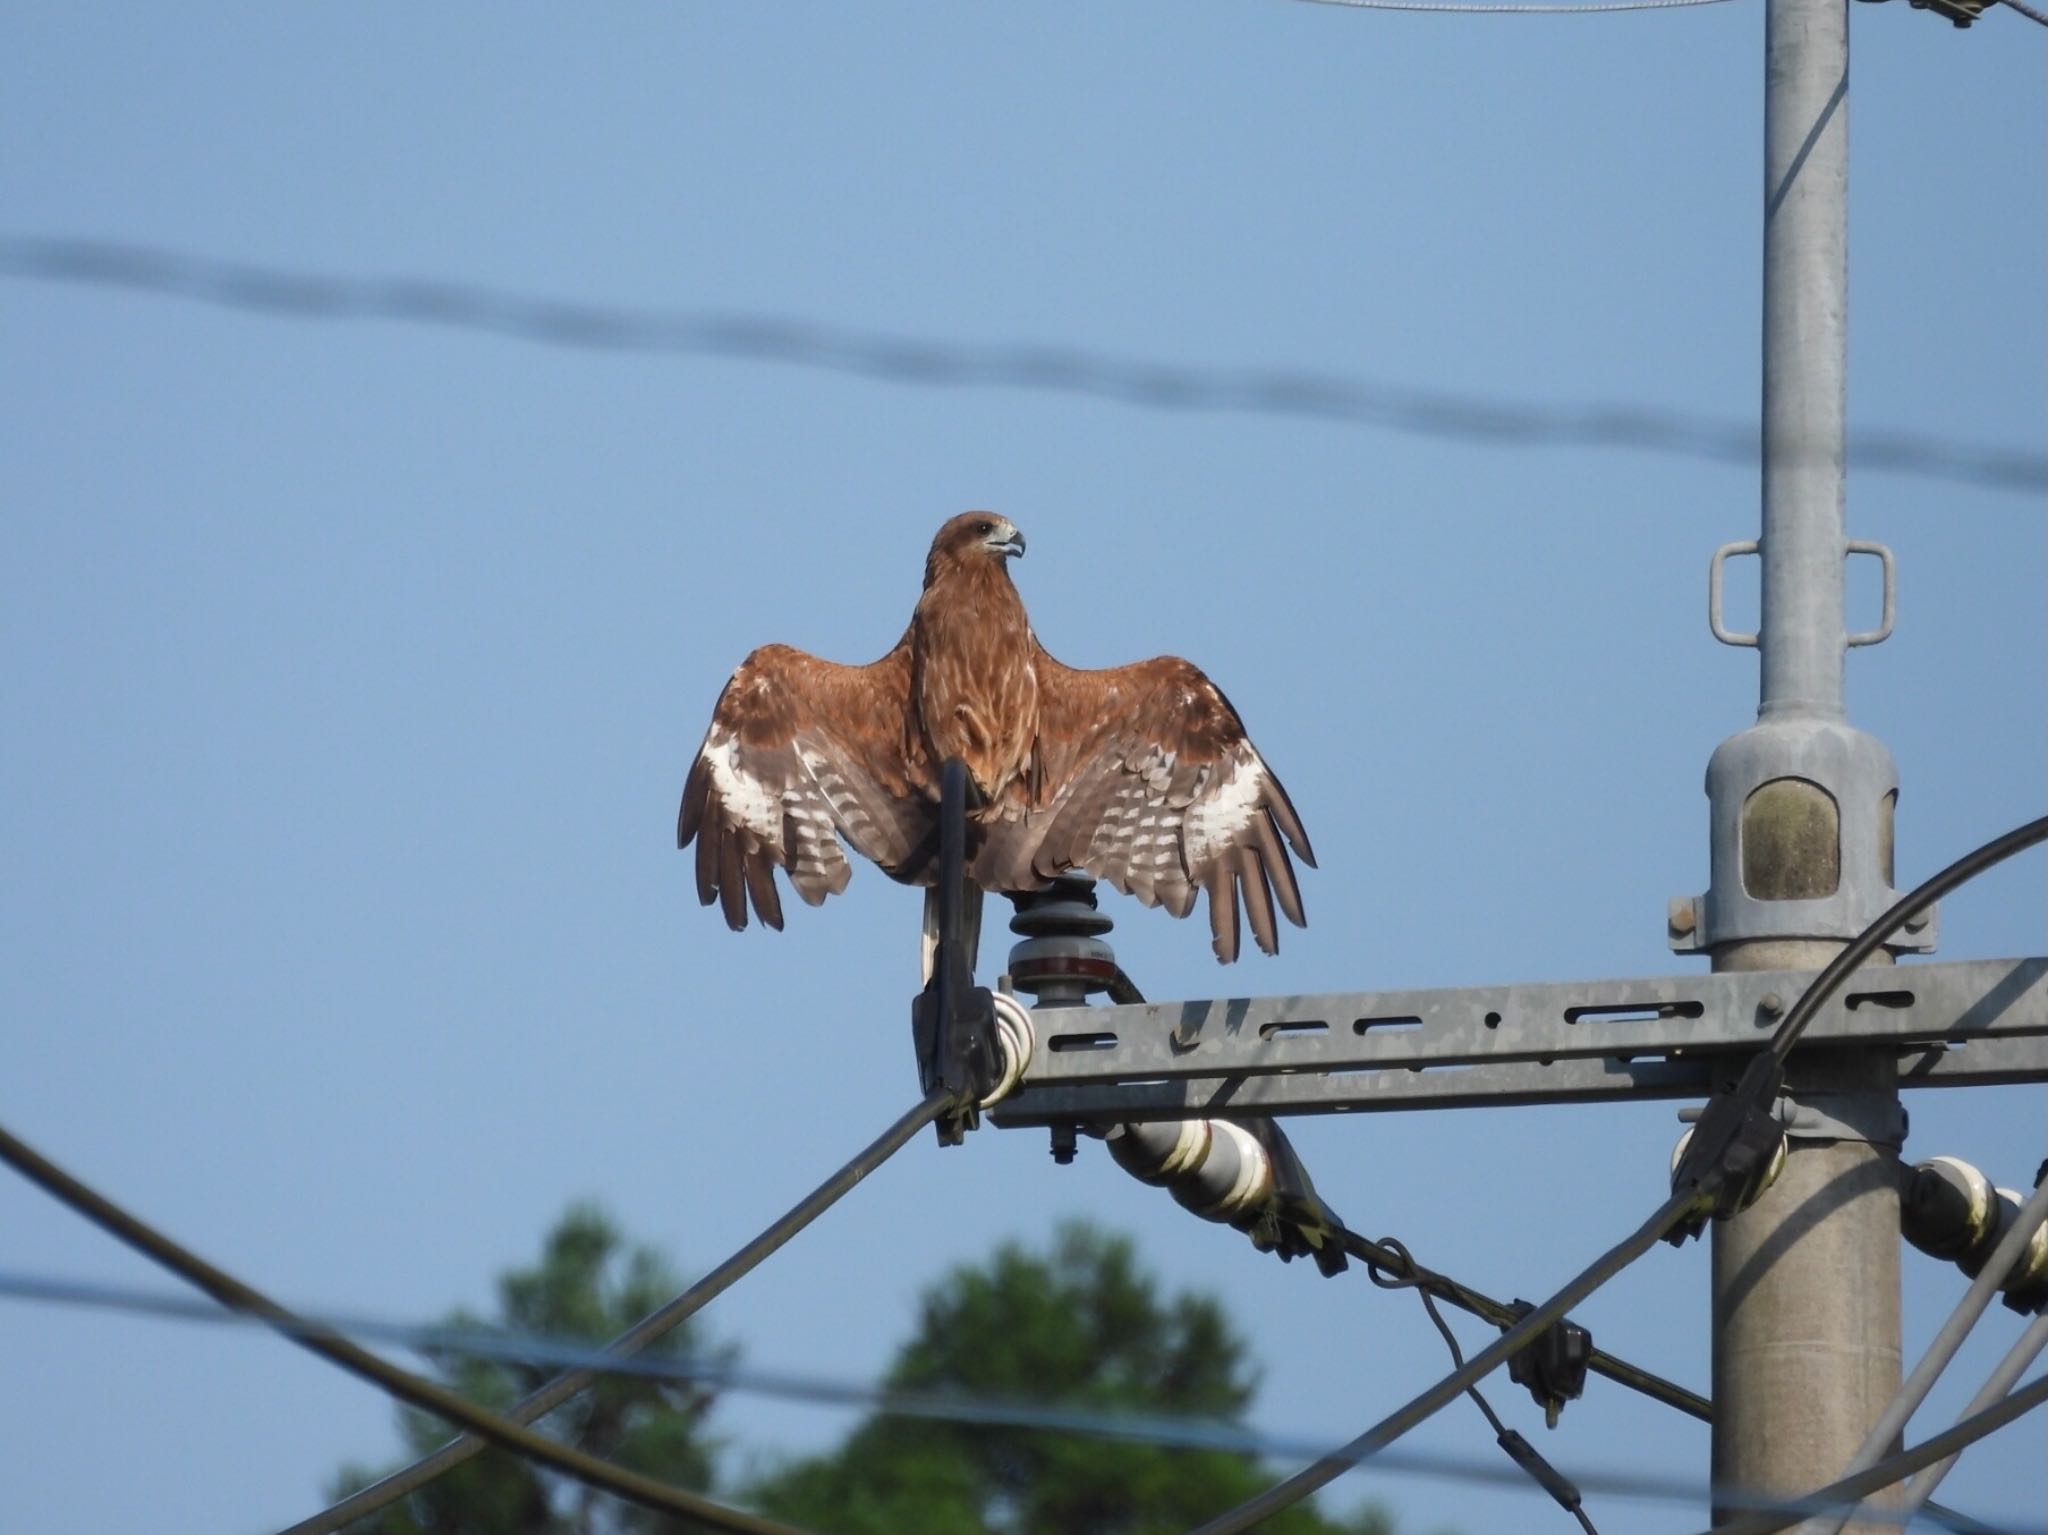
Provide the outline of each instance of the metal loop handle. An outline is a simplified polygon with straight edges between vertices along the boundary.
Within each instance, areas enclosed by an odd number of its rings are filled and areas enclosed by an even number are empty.
[[[1731,556],[1758,554],[1760,545],[1757,540],[1745,540],[1722,545],[1715,551],[1710,562],[1708,615],[1710,629],[1714,638],[1724,644],[1739,647],[1757,647],[1760,642],[1758,633],[1734,633],[1725,627],[1722,614],[1724,562]]]
[[[1729,557],[1759,554],[1761,545],[1754,539],[1723,544],[1714,553],[1710,562],[1708,611],[1709,625],[1714,638],[1726,645],[1757,648],[1761,639],[1757,633],[1741,633],[1729,630],[1723,621],[1724,565]],[[1880,644],[1893,633],[1896,615],[1896,562],[1889,547],[1874,541],[1853,539],[1845,541],[1845,555],[1862,554],[1878,557],[1883,566],[1883,595],[1880,627],[1874,630],[1846,634],[1845,645],[1852,648]]]
[[[1896,596],[1896,575],[1894,555],[1886,545],[1872,541],[1851,539],[1846,542],[1846,553],[1871,555],[1881,559],[1883,570],[1883,589],[1881,623],[1877,630],[1851,633],[1846,636],[1846,644],[1850,647],[1880,644],[1892,634],[1895,620]]]

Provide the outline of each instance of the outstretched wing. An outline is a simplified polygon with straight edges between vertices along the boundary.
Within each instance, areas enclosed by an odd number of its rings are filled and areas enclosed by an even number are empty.
[[[686,779],[678,820],[678,848],[696,841],[696,886],[703,905],[719,902],[731,929],[745,928],[749,900],[763,922],[778,930],[784,923],[772,871],[782,866],[798,895],[814,906],[845,887],[851,870],[838,838],[892,872],[904,865],[924,842],[935,815],[921,764],[906,759],[911,666],[906,645],[868,666],[840,666],[784,645],[756,649],[737,669],[717,701],[711,725]]]
[[[1098,672],[1067,667],[1038,649],[1040,719],[1032,766],[1031,809],[1019,819],[993,826],[975,865],[978,881],[991,888],[1028,888],[1067,870],[1083,870],[1148,904],[1185,916],[1202,890],[1209,895],[1214,952],[1225,964],[1238,957],[1240,908],[1262,952],[1277,952],[1275,905],[1296,926],[1305,924],[1300,894],[1282,837],[1311,868],[1315,858],[1294,808],[1221,691],[1192,663],[1170,656]]]

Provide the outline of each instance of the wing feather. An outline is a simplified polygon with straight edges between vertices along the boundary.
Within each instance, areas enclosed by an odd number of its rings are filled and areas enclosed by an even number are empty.
[[[717,879],[723,914],[730,928],[742,931],[747,923],[747,903],[743,879],[741,846],[747,835],[744,828],[738,828],[731,834],[718,838],[718,856]]]
[[[1270,955],[1277,952],[1277,935],[1271,891],[1258,849],[1252,844],[1242,843],[1233,848],[1232,857],[1242,894],[1241,903],[1260,951]]]
[[[1239,949],[1239,930],[1234,872],[1226,861],[1212,865],[1207,883],[1209,897],[1213,949],[1220,963],[1231,963],[1236,959]]]
[[[990,888],[1014,889],[1078,869],[1144,902],[1186,916],[1202,891],[1208,892],[1217,958],[1227,963],[1238,955],[1240,909],[1262,951],[1277,950],[1275,908],[1296,926],[1305,925],[1303,906],[1287,847],[1313,867],[1309,844],[1293,804],[1248,737],[1241,720],[1219,689],[1194,665],[1173,656],[1095,672],[1066,667],[1037,648],[1040,718],[1030,778],[1036,799],[1021,817],[991,827],[975,862],[976,879]]]
[[[774,865],[759,844],[755,843],[744,859],[743,870],[748,894],[755,910],[767,927],[780,931],[784,924],[779,895],[776,889],[773,874]]]
[[[720,904],[729,927],[745,928],[750,907],[769,927],[782,927],[782,910],[772,871],[782,867],[799,897],[814,906],[845,887],[851,875],[846,846],[896,873],[912,863],[934,820],[928,769],[909,747],[910,663],[907,642],[869,666],[840,666],[786,646],[765,646],[747,657],[724,688],[685,784],[678,816],[678,846],[696,845],[696,884],[702,904]]]

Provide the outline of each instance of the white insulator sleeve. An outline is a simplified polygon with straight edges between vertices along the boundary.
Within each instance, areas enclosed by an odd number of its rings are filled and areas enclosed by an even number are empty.
[[[987,1108],[1003,1099],[1019,1085],[1035,1047],[1035,1038],[1030,1011],[1016,997],[1004,992],[994,992],[995,1040],[1001,1059],[1001,1072],[995,1085],[979,1106]]]
[[[1274,1181],[1270,1158],[1258,1139],[1229,1120],[1206,1121],[1210,1132],[1208,1154],[1196,1170],[1172,1181],[1169,1189],[1176,1201],[1204,1218],[1224,1222],[1258,1209],[1273,1197]]]
[[[2048,1222],[2035,1227],[2026,1246],[2015,1259],[2011,1268],[2001,1281],[2000,1288],[2008,1292],[2033,1289],[2048,1277]],[[1995,1192],[1997,1208],[1992,1233],[1980,1247],[1959,1260],[1959,1267],[1972,1278],[1976,1277],[1997,1246],[2017,1220],[2027,1196],[2016,1190],[2000,1187]]]
[[[1199,1168],[1208,1155],[1211,1139],[1210,1124],[1202,1119],[1121,1124],[1109,1131],[1106,1140],[1113,1159],[1131,1175],[1156,1186],[1167,1185]]]
[[[1920,1163],[1915,1167],[1902,1204],[1902,1228],[1906,1238],[1922,1251],[1941,1259],[1960,1259],[1974,1252],[1987,1253],[1996,1236],[1998,1198],[1987,1177],[1973,1165],[1955,1157],[1939,1156]]]

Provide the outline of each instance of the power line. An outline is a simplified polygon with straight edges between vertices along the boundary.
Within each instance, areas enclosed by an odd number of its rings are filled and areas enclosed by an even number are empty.
[[[867,1408],[885,1415],[1066,1433],[1179,1449],[1280,1456],[1313,1454],[1319,1445],[1218,1420],[1195,1419],[844,1382],[816,1376],[749,1368],[722,1358],[666,1355],[616,1356],[579,1343],[522,1333],[401,1323],[302,1311],[296,1314],[305,1327],[389,1343],[428,1357],[451,1354],[557,1367],[578,1366],[602,1373],[749,1393],[819,1406]],[[0,1270],[0,1295],[20,1300],[86,1307],[177,1321],[233,1325],[261,1325],[261,1320],[186,1297],[89,1282]],[[1615,1473],[1591,1477],[1635,1496],[1696,1503],[1701,1495],[1696,1482]],[[1377,1462],[1391,1470],[1485,1480],[1495,1467],[1441,1455],[1415,1454]],[[1491,1478],[1520,1486],[1519,1473]]]
[[[1321,1444],[1228,1422],[850,1382],[811,1375],[746,1367],[724,1358],[660,1354],[622,1357],[580,1342],[524,1333],[412,1324],[302,1310],[293,1313],[304,1326],[392,1344],[429,1357],[450,1354],[559,1367],[586,1367],[601,1374],[690,1384],[824,1407],[869,1409],[881,1415],[1069,1434],[1173,1449],[1295,1459],[1317,1453]],[[247,1327],[273,1324],[190,1297],[102,1283],[0,1270],[0,1297],[120,1312],[180,1322]],[[1374,1458],[1377,1470],[1515,1488],[1528,1485],[1520,1472],[1493,1462],[1435,1452],[1391,1449]],[[1575,1479],[1589,1489],[1627,1498],[1696,1506],[1715,1491],[1691,1479],[1617,1470],[1583,1472]],[[1983,1535],[1994,1528],[1934,1505],[1926,1517],[1969,1535]],[[1732,1492],[1725,1496],[1736,1505],[1818,1513],[1812,1502],[1755,1501]],[[2006,1535],[2048,1535],[2048,1527],[2032,1527]]]
[[[1931,908],[1940,899],[2001,862],[2048,839],[2048,815],[2029,822],[1968,852],[1903,896],[1876,919],[1817,975],[1785,1015],[1769,1044],[1769,1054],[1782,1064],[1816,1013],[1829,1000],[1847,977],[1877,950],[1880,945],[1911,918]]]
[[[798,1203],[720,1265],[608,1344],[603,1356],[621,1358],[634,1355],[668,1333],[803,1230],[950,1106],[949,1095],[935,1089]],[[288,1528],[282,1535],[325,1535],[394,1502],[485,1449],[485,1439],[469,1433]],[[596,1382],[599,1371],[586,1362],[534,1391],[509,1408],[505,1416],[516,1424],[528,1425]]]
[[[468,283],[400,278],[346,278],[258,264],[208,259],[131,243],[17,236],[0,238],[0,276],[177,298],[274,316],[333,322],[386,321],[482,332],[531,343],[604,352],[699,356],[806,368],[926,388],[1001,388],[1085,396],[1151,410],[1264,415],[1498,445],[1628,448],[1726,464],[1753,465],[1760,461],[1757,425],[1626,404],[1554,406],[1395,386],[1340,375],[1285,369],[1206,369],[1120,358],[1066,346],[1027,344],[981,346],[861,331],[780,316],[631,309],[511,295]],[[2048,488],[2048,454],[1960,444],[1909,431],[1878,428],[1850,434],[1850,456],[1858,471],[1905,474],[2023,493]]]
[[[1496,1436],[1498,1446],[1574,1519],[1586,1535],[1598,1535],[1582,1504],[1580,1489],[1551,1465],[1522,1435],[1506,1426],[1474,1382],[1465,1391]],[[1367,1273],[1375,1284],[1388,1289],[1413,1289],[1450,1353],[1454,1369],[1462,1369],[1467,1362],[1456,1336],[1438,1309],[1422,1272],[1399,1242],[1386,1238],[1382,1243],[1407,1259],[1407,1274],[1384,1273],[1378,1266],[1368,1262]]]
[[[400,1369],[332,1331],[306,1322],[77,1180],[1,1127],[0,1158],[60,1201],[227,1307],[261,1318],[308,1349],[402,1401],[457,1425],[474,1435],[592,1486],[658,1512],[681,1516],[736,1535],[804,1535],[793,1527],[723,1505],[604,1461],[533,1431],[523,1424],[480,1407],[444,1387]],[[951,1094],[937,1089],[897,1125],[911,1124],[903,1140],[951,1106]]]
[[[1550,1325],[1662,1240],[1668,1232],[1693,1212],[1702,1192],[1689,1186],[1673,1193],[1645,1223],[1598,1258],[1541,1305],[1535,1307],[1491,1345],[1347,1444],[1325,1454],[1298,1473],[1200,1526],[1194,1535],[1237,1535],[1306,1497],[1346,1471],[1377,1454],[1531,1343]]]
[[[2048,14],[2036,9],[2022,0],[2001,0],[2006,6],[2039,25],[2048,26]]]
[[[1452,3],[1448,0],[1301,0],[1306,3],[1366,10],[1478,14],[1595,14],[1688,8],[1723,3],[1727,0],[1603,0],[1599,3],[1519,4]]]
[[[1880,1461],[1953,1359],[1995,1293],[2022,1258],[2036,1230],[2048,1216],[2048,1179],[2043,1179],[2022,1207],[1951,1313],[1937,1331],[1919,1362],[1880,1414],[1845,1470],[1852,1474]],[[1804,1535],[1837,1535],[1853,1512],[1853,1506],[1814,1521]],[[2014,1371],[2014,1379],[2024,1367],[2024,1361]]]
[[[1872,1467],[1829,1484],[1802,1501],[1834,1507],[1849,1506],[1916,1471],[1950,1457],[2048,1401],[2048,1376],[2040,1377],[1994,1406],[1976,1413],[1914,1447],[1884,1459]],[[1758,1510],[1740,1515],[1699,1535],[1770,1535],[1794,1523],[1802,1516],[1787,1509]]]
[[[1516,1310],[1443,1274],[1417,1264],[1405,1246],[1390,1239],[1376,1242],[1346,1227],[1336,1234],[1345,1251],[1360,1259],[1371,1272],[1411,1279],[1428,1293],[1504,1330],[1519,1321]],[[1595,1348],[1588,1365],[1590,1371],[1704,1422],[1712,1422],[1713,1410],[1710,1400],[1663,1377]]]

